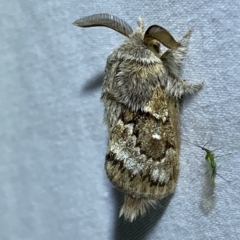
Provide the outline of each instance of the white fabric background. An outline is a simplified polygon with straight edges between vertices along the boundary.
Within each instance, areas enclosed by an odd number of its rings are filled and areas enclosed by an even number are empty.
[[[240,72],[239,68],[240,54],[240,4],[239,0],[215,1],[204,0],[196,1],[171,1],[125,0],[117,1],[61,0],[43,1],[1,0],[0,7],[0,161],[0,240],[40,240],[79,239],[83,240],[112,239],[116,240],[171,239],[240,239],[240,125],[239,112]],[[185,98],[182,105],[182,139],[203,144],[212,137],[208,147],[212,149],[222,147],[216,155],[231,154],[218,159],[218,173],[232,182],[229,184],[217,176],[214,205],[207,215],[202,209],[201,203],[204,195],[205,164],[202,150],[182,141],[180,159],[181,167],[178,185],[174,195],[163,213],[161,209],[152,210],[146,217],[131,224],[117,217],[122,200],[122,195],[113,189],[106,176],[103,168],[107,142],[107,133],[103,121],[103,107],[100,101],[101,85],[106,58],[125,38],[109,29],[103,28],[81,29],[71,25],[77,18],[99,12],[107,12],[119,16],[135,28],[137,17],[143,16],[146,26],[158,24],[168,29],[176,39],[180,39],[191,26],[194,30],[184,68],[183,77],[190,82],[204,82],[204,89],[197,95]]]

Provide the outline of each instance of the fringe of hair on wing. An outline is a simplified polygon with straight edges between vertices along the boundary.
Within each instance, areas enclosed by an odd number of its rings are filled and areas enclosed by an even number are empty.
[[[150,207],[154,207],[157,203],[157,201],[156,200],[137,198],[135,198],[129,195],[125,195],[124,199],[124,203],[120,211],[119,217],[121,217],[123,215],[125,219],[130,221],[131,222],[137,218],[139,216],[141,216],[145,214]]]

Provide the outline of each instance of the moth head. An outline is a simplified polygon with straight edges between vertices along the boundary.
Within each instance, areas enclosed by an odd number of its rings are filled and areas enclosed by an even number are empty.
[[[154,51],[158,53],[160,52],[160,43],[164,45],[166,47],[172,49],[176,48],[180,45],[179,44],[167,30],[160,26],[156,25],[151,25],[146,31],[144,35],[144,39],[143,40],[145,45],[149,47],[152,51]]]
[[[105,13],[99,13],[101,14],[96,14],[81,18],[75,21],[73,24],[80,27],[91,27],[102,26],[110,28],[116,31],[129,38],[133,31],[130,25],[125,22],[125,21],[121,19],[116,16]],[[144,45],[148,47],[152,51],[158,54],[160,53],[160,44],[162,44],[166,47],[172,49],[176,48],[180,45],[167,30],[160,26],[157,25],[153,25],[148,28],[143,37],[143,41]],[[142,19],[139,19],[140,32],[144,32],[144,28]]]
[[[81,18],[75,21],[73,24],[80,27],[91,27],[102,26],[110,28],[122,34],[127,37],[129,37],[133,32],[132,28],[124,21],[116,16],[105,13],[100,13],[102,14],[96,14]]]

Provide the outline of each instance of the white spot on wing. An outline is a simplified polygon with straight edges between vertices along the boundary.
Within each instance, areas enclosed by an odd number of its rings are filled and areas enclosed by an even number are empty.
[[[167,109],[165,110],[164,111],[162,118],[163,122],[167,122],[166,121],[168,117],[168,110]]]
[[[154,139],[160,140],[161,138],[162,137],[158,134],[153,134],[152,137]]]
[[[159,176],[159,182],[167,182],[168,180],[167,179],[167,175],[165,170],[161,169]]]
[[[166,158],[162,158],[161,160],[161,164],[165,162],[166,160]]]
[[[159,177],[159,169],[157,168],[158,169],[154,169],[152,173],[152,177],[153,181],[157,181]]]
[[[134,149],[138,156],[139,154],[140,156],[140,149],[141,148],[138,147],[134,148]]]
[[[146,112],[151,112],[153,110],[149,107],[151,106],[146,105],[148,106],[145,106],[143,110]]]
[[[133,130],[134,124],[128,124],[124,126],[128,129],[128,132],[131,136],[133,134]]]
[[[154,113],[154,110],[148,105],[146,106],[144,106],[143,111],[146,112],[151,113],[156,119],[160,119],[161,117],[161,115],[157,113]]]
[[[134,170],[135,168],[136,163],[135,159],[132,158],[128,158],[124,163],[125,168],[129,170]]]
[[[156,113],[153,113],[153,115],[156,119],[160,119],[161,117],[161,115]]]
[[[117,159],[121,160],[119,161],[124,161],[124,160],[129,158],[129,152],[127,151],[121,150],[123,151],[121,151],[116,155],[117,157]]]

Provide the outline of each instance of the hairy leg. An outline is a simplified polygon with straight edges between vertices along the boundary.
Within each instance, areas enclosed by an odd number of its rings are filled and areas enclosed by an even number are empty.
[[[170,77],[169,78],[166,85],[166,89],[165,89],[168,94],[174,97],[181,98],[183,95],[188,94],[192,94],[197,92],[203,87],[203,83],[200,83],[194,84],[184,81],[186,80],[178,79],[174,79]]]

